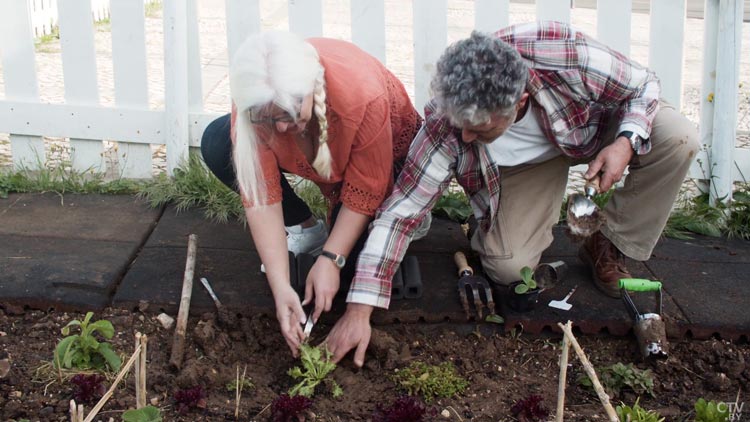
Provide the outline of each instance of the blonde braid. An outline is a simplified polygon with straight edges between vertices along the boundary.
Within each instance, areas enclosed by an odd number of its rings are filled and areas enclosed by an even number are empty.
[[[327,110],[325,102],[326,97],[324,75],[322,71],[316,79],[313,95],[313,110],[319,122],[319,136],[318,140],[319,144],[318,150],[315,158],[312,164],[313,167],[319,175],[326,179],[330,179],[332,168],[332,157],[327,143],[328,139],[328,123],[325,115]]]

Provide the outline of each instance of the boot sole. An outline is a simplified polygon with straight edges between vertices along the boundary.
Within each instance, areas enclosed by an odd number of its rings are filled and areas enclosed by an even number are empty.
[[[578,256],[581,261],[588,266],[591,272],[593,283],[598,290],[604,294],[609,297],[616,298],[621,298],[621,293],[619,289],[614,290],[607,288],[605,284],[601,282],[601,281],[596,274],[595,265],[593,258],[586,249],[584,245],[579,248]]]

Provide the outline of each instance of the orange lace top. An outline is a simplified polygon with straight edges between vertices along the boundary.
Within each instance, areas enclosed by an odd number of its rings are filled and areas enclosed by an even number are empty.
[[[329,203],[329,210],[340,201],[353,211],[372,216],[392,189],[395,165],[399,168],[406,156],[411,142],[421,126],[422,119],[414,108],[401,82],[375,58],[351,43],[334,39],[314,38],[306,40],[316,48],[325,71],[327,100],[328,142],[332,157],[332,172],[330,180],[325,180],[317,174],[295,142],[293,135],[257,130],[261,143],[258,148],[265,178],[268,204],[279,203],[282,197],[279,168],[286,172],[298,175],[315,183]]]

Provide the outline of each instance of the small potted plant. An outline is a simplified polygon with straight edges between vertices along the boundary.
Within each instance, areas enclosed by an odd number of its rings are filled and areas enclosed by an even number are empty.
[[[534,309],[539,297],[540,290],[537,285],[532,268],[525,266],[520,270],[521,280],[514,282],[509,286],[508,305],[514,310],[518,312],[525,312]]]

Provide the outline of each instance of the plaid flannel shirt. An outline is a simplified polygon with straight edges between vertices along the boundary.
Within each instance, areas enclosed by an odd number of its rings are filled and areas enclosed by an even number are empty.
[[[654,73],[565,24],[554,22],[537,22],[509,27],[497,32],[496,36],[517,49],[529,67],[529,78],[526,89],[532,100],[532,107],[541,108],[540,121],[546,137],[566,155],[574,159],[592,157],[605,141],[602,137],[611,122],[619,122],[619,132],[629,130],[646,139],[650,136],[652,122],[658,109],[659,83]],[[454,176],[469,197],[472,209],[482,230],[489,230],[494,223],[501,194],[501,169],[492,161],[485,145],[476,142],[469,144],[462,142],[460,129],[452,126],[431,101],[425,108],[425,123],[412,144],[404,167],[397,181],[392,194],[380,207],[364,248],[359,257],[356,273],[346,301],[388,308],[390,301],[391,281],[418,226],[435,204]],[[646,154],[650,149],[650,143],[645,142],[637,154]]]

